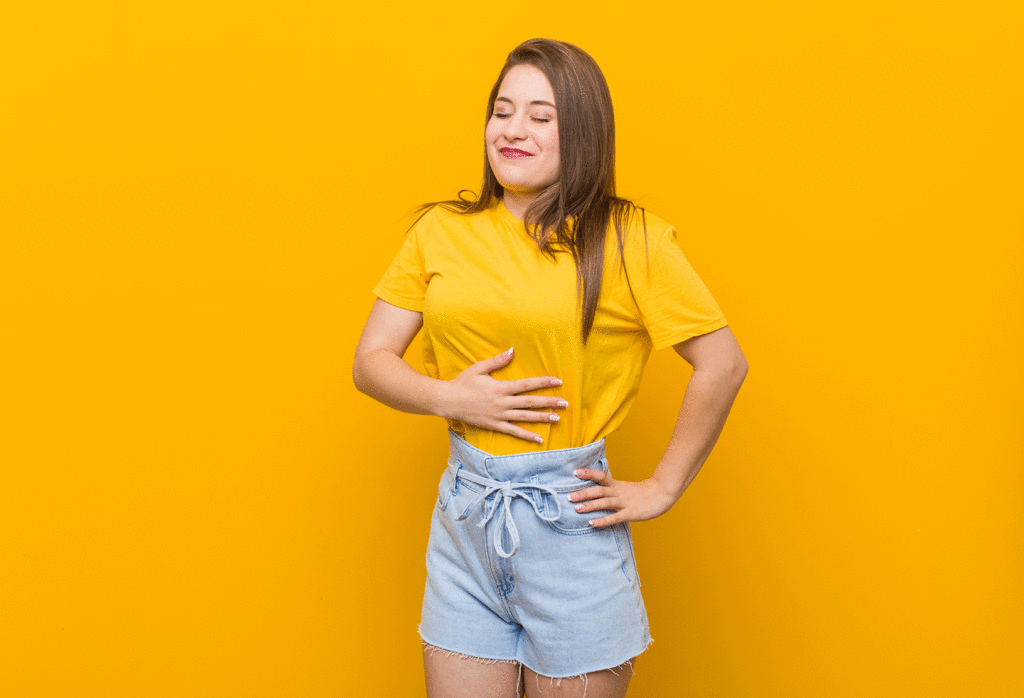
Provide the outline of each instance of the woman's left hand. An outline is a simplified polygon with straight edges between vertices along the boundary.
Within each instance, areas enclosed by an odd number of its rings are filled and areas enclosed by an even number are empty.
[[[653,477],[639,482],[619,481],[612,478],[610,474],[597,470],[581,468],[574,472],[577,478],[594,481],[598,485],[570,493],[569,498],[579,513],[602,510],[616,510],[613,514],[591,520],[592,527],[598,528],[626,521],[640,521],[652,519],[668,511],[677,500],[667,487]]]

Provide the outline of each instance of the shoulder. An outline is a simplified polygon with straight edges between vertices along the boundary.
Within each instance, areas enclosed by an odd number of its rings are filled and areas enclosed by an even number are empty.
[[[443,246],[446,240],[452,237],[466,216],[446,208],[441,203],[433,203],[413,210],[410,215],[411,223],[405,231],[406,246],[414,246],[422,250],[426,248],[433,248],[439,244]]]
[[[614,233],[617,224],[621,225],[624,233],[628,233],[630,236],[651,237],[661,237],[672,225],[662,217],[638,204],[624,199],[620,199],[612,206],[609,218],[609,231]]]
[[[441,203],[433,203],[414,209],[413,218],[413,222],[409,229],[411,231],[428,231],[443,225],[447,222],[462,217],[458,212],[448,209]]]
[[[665,238],[675,236],[675,227],[663,218],[640,206],[630,203],[621,207],[611,216],[607,236],[610,248],[618,248],[616,221],[621,224],[622,240],[622,248],[628,262],[640,258],[647,258],[660,246]]]
[[[410,231],[430,232],[440,230],[454,230],[478,227],[484,223],[487,218],[488,211],[465,213],[450,208],[443,202],[428,204],[426,209],[419,209],[415,216],[413,223],[410,227]]]

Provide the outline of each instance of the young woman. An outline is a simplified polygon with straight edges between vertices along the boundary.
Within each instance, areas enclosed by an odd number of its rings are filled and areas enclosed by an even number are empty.
[[[615,195],[613,114],[609,90],[600,69],[586,52],[565,42],[534,38],[513,49],[498,77],[486,106],[484,183],[479,198],[428,204],[376,289],[376,300],[356,350],[353,372],[359,390],[404,412],[443,416],[449,423],[450,453],[438,490],[427,553],[427,581],[420,625],[429,698],[569,696],[622,697],[628,688],[633,660],[651,641],[634,560],[629,522],[657,518],[677,501],[710,454],[747,371],[747,363],[719,307],[680,251],[673,226]],[[673,347],[694,368],[668,448],[648,479],[634,482],[613,479],[605,457],[604,438],[620,426],[633,401],[651,348]],[[425,377],[401,358],[422,327]]]

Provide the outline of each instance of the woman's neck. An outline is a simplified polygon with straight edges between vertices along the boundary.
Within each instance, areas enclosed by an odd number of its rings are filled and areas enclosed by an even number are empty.
[[[530,204],[537,198],[537,192],[523,192],[517,193],[506,188],[503,194],[503,198],[505,206],[515,217],[521,221],[525,219],[525,213]]]

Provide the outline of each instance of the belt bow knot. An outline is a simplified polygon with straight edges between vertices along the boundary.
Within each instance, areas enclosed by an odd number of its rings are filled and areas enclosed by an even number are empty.
[[[496,509],[502,506],[501,524],[495,528],[493,539],[495,549],[501,558],[510,558],[520,549],[520,540],[517,527],[511,512],[511,501],[518,496],[530,503],[539,518],[549,522],[557,520],[561,517],[561,503],[557,494],[551,487],[534,483],[525,482],[497,481],[464,471],[459,467],[456,473],[456,478],[460,477],[483,486],[483,490],[473,502],[457,517],[458,521],[465,520],[473,509],[483,503],[484,507],[484,514],[477,526],[483,529],[490,520]],[[556,503],[557,513],[553,516],[547,516],[542,513],[535,500],[527,495],[525,490],[532,490],[551,495]],[[511,550],[505,550],[502,544],[502,531],[508,531],[512,544]]]

